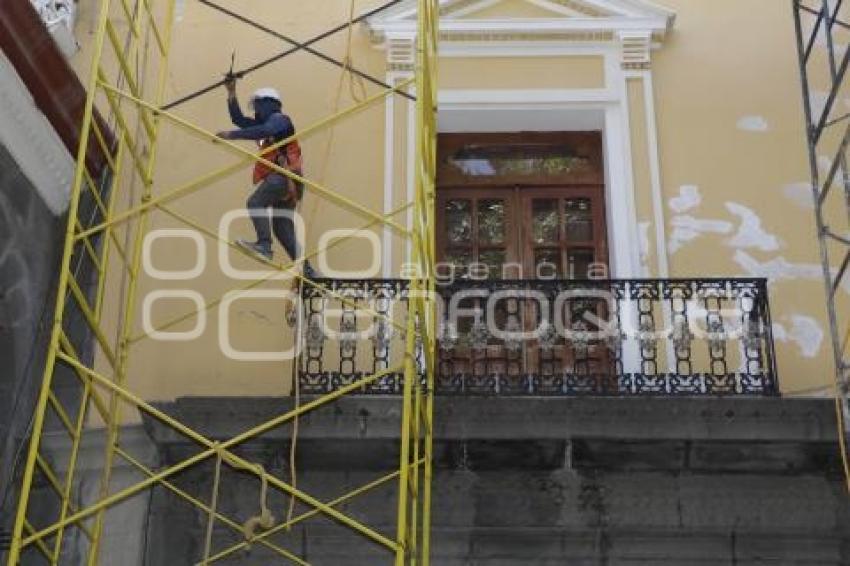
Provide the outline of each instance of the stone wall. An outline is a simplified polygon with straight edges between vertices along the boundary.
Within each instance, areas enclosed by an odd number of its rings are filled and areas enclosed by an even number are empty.
[[[441,566],[660,565],[850,565],[850,510],[840,474],[832,405],[829,401],[765,399],[442,399],[437,403],[437,423],[433,564]],[[298,487],[327,502],[392,470],[397,458],[398,400],[350,397],[301,421]],[[202,557],[207,514],[160,487],[152,500],[145,565],[192,565]],[[315,516],[272,539],[311,564],[341,566],[393,564],[385,551],[330,520]],[[186,399],[161,406],[169,413],[214,438],[226,438],[290,407],[291,400],[259,399]],[[224,468],[219,510],[239,524],[258,511],[259,482],[247,473]],[[395,531],[395,482],[338,508],[390,537]],[[243,453],[286,479],[289,430],[283,429],[243,446]],[[152,420],[147,422],[164,464],[176,462],[197,452],[198,448]],[[208,462],[174,478],[180,487],[203,501],[210,501],[214,463]],[[219,563],[231,565],[256,565],[288,562],[257,543]],[[213,541],[214,552],[241,540],[239,532],[218,522]],[[278,518],[285,513],[286,498],[274,495],[270,504]]]
[[[53,313],[53,295],[65,223],[63,219],[54,215],[4,147],[0,144],[0,358],[2,365],[0,376],[0,482],[0,499],[7,491],[12,464],[22,438],[26,433],[40,382]],[[0,527],[6,527],[13,498],[8,496],[0,514]]]

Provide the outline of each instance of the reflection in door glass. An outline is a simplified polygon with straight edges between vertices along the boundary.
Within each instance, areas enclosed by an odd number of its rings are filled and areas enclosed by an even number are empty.
[[[522,143],[520,144],[495,144],[491,145],[477,144],[466,145],[447,157],[446,162],[464,175],[474,177],[562,175],[590,170],[590,158],[578,154],[575,148],[568,145]]]
[[[534,242],[538,244],[549,243],[556,243],[559,239],[559,224],[558,199],[534,199],[532,207],[532,225]]]
[[[445,205],[445,211],[448,241],[453,244],[462,244],[469,243],[471,239],[472,225],[471,202],[468,200],[448,200]]]
[[[560,277],[562,273],[561,256],[560,251],[557,247],[553,249],[541,248],[534,249],[534,260],[535,270],[534,277],[544,279],[552,279]]]
[[[574,198],[565,200],[565,225],[566,237],[568,241],[592,241],[593,237],[593,225],[591,205],[590,199],[584,198]]]
[[[447,249],[444,258],[444,263],[451,265],[454,267],[453,273],[454,277],[462,278],[466,276],[466,272],[469,265],[472,261],[472,254],[470,249]]]
[[[479,262],[487,266],[488,268],[488,278],[493,279],[498,279],[503,277],[503,266],[506,261],[506,252],[502,249],[498,250],[482,250],[479,255]]]
[[[589,279],[589,267],[594,261],[594,253],[592,249],[580,248],[571,248],[567,253],[568,268],[567,277],[570,279]]]
[[[478,207],[478,230],[479,242],[483,244],[502,244],[505,240],[505,204],[503,200],[498,199],[479,200]]]

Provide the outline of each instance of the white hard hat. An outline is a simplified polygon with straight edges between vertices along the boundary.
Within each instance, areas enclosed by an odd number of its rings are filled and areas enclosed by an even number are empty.
[[[264,98],[268,98],[273,99],[279,102],[282,102],[281,97],[279,93],[276,89],[267,87],[265,88],[261,88],[257,90],[251,95],[250,100],[250,104],[253,106],[256,100]]]

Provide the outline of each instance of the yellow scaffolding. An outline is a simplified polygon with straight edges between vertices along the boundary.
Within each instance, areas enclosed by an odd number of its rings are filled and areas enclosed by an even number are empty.
[[[87,564],[99,565],[106,510],[157,485],[196,506],[211,519],[240,533],[245,527],[216,510],[216,494],[208,504],[182,490],[171,481],[179,473],[209,459],[254,475],[266,486],[297,500],[310,510],[203,559],[202,564],[215,563],[252,544],[261,544],[289,563],[308,563],[269,539],[272,535],[321,513],[387,549],[396,566],[429,564],[431,479],[436,319],[433,297],[435,248],[434,221],[436,145],[436,54],[438,23],[438,0],[419,0],[416,78],[388,88],[305,129],[278,146],[327,128],[412,86],[416,93],[416,138],[415,201],[387,214],[377,213],[327,187],[293,173],[163,109],[176,0],[101,0],[75,175],[71,197],[52,333],[23,475],[8,565],[31,564],[30,553],[52,566],[60,563],[68,529],[76,529],[88,542]],[[135,344],[148,335],[134,335],[144,239],[151,214],[164,213],[216,239],[216,234],[167,206],[254,162],[259,162],[303,183],[319,196],[350,209],[369,221],[363,228],[380,224],[389,226],[412,242],[412,262],[418,268],[410,280],[410,297],[403,322],[388,321],[405,332],[406,354],[399,366],[363,378],[336,391],[310,401],[227,440],[214,441],[148,403],[128,388],[129,361]],[[397,371],[404,371],[401,417],[400,460],[396,470],[330,501],[321,501],[234,452],[237,447]],[[187,132],[206,143],[219,145],[240,158],[236,162],[203,175],[176,188],[164,189],[153,182],[159,137],[165,123]],[[171,466],[150,470],[121,445],[122,408],[134,407],[197,443],[202,451]],[[340,505],[389,482],[397,482],[397,523],[394,535],[382,533],[339,510]],[[83,504],[75,493],[83,435],[97,428],[106,437],[99,491],[95,500]],[[70,456],[63,473],[41,449],[49,413],[60,423],[69,440]],[[68,312],[72,305],[83,318],[106,370],[95,368],[93,355],[84,356],[73,343]],[[105,320],[105,293],[116,290],[105,283],[112,264],[123,274],[120,294],[125,298],[117,320]],[[74,376],[80,386],[80,403],[74,412],[63,406],[54,377],[60,370]],[[117,457],[141,473],[144,479],[121,490],[111,491],[111,475]],[[106,154],[105,200],[85,163],[92,143]],[[47,486],[60,501],[47,521],[31,499],[36,482]],[[99,281],[90,294],[74,265],[81,255],[88,258]],[[306,285],[317,285],[295,273],[299,263],[324,250],[314,250],[298,261],[273,265],[275,274],[287,271]],[[82,215],[81,195],[91,193],[101,220],[93,223]],[[394,220],[399,213],[412,209],[412,226],[405,226]],[[115,146],[111,147],[102,123],[114,124]],[[196,315],[196,311],[166,323],[159,331]],[[155,86],[147,92],[144,75],[156,75]],[[140,192],[121,193],[123,187],[141,183]],[[111,344],[106,328],[117,328],[119,337]],[[247,290],[269,279],[268,275],[238,289]],[[107,120],[94,120],[96,102]],[[119,230],[128,237],[129,247],[120,241]],[[221,302],[220,298],[202,306],[206,310]],[[118,30],[127,31],[123,46]],[[95,414],[103,424],[91,425]]]

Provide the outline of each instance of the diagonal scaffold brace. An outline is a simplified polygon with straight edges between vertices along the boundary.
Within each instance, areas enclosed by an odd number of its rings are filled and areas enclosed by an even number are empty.
[[[70,203],[51,337],[20,486],[20,498],[9,543],[8,566],[42,563],[59,565],[71,546],[81,550],[88,566],[105,563],[104,542],[109,535],[108,512],[122,502],[159,486],[209,517],[208,536],[217,536],[216,523],[238,534],[241,523],[218,508],[215,494],[191,494],[174,481],[180,474],[210,460],[254,477],[282,496],[297,499],[303,509],[298,515],[242,542],[221,547],[203,557],[204,565],[224,560],[256,542],[287,563],[304,564],[308,562],[271,537],[320,514],[359,534],[365,544],[379,544],[396,566],[430,565],[433,402],[436,337],[434,204],[436,157],[436,77],[439,1],[419,0],[415,78],[392,86],[317,49],[314,44],[401,2],[392,0],[302,43],[272,29],[262,29],[292,46],[273,57],[231,73],[241,77],[301,50],[379,86],[381,91],[299,132],[297,140],[324,130],[391,96],[401,95],[416,103],[416,138],[415,191],[413,201],[388,213],[378,213],[328,186],[284,170],[258,155],[217,139],[214,134],[168,111],[221,85],[223,80],[164,105],[176,0],[102,0],[93,41],[92,63]],[[347,209],[365,220],[364,229],[381,225],[409,241],[416,272],[410,280],[411,296],[405,311],[385,320],[404,334],[405,352],[399,363],[283,413],[229,438],[213,440],[151,404],[131,388],[136,344],[150,335],[138,330],[140,298],[146,275],[142,267],[143,245],[155,215],[163,215],[218,240],[216,232],[177,210],[175,203],[226,176],[259,161],[303,183],[321,199]],[[404,390],[399,399],[399,459],[397,469],[325,501],[300,489],[234,449],[311,412],[357,392],[391,372],[404,372]],[[157,182],[157,160],[165,128],[177,128],[236,157],[233,164],[204,174],[175,188]],[[129,449],[121,435],[127,410],[142,412],[196,445],[200,451],[172,465],[151,468]],[[346,512],[342,505],[377,489],[394,489],[395,533],[383,533]],[[83,453],[93,441],[102,452],[98,488],[84,500],[79,489]],[[61,463],[51,456],[44,434],[56,424],[69,457]],[[138,473],[138,480],[116,489],[112,470],[122,460]],[[107,155],[103,171],[90,171],[85,160],[90,144],[97,144]],[[220,303],[220,298],[156,327],[166,328],[199,314]],[[306,285],[317,285],[298,275],[295,264],[266,265],[276,275],[291,273]],[[58,504],[51,506],[37,505],[39,489],[48,491]],[[63,394],[72,382],[79,389],[70,402]],[[256,28],[256,22],[233,11],[231,15]],[[259,277],[241,288],[250,288],[267,280]],[[105,120],[94,120],[96,103]],[[398,219],[401,213],[409,214],[409,224]],[[384,316],[356,304],[366,314]],[[210,0],[200,0],[208,6],[222,9]],[[326,251],[311,250],[306,257]]]

